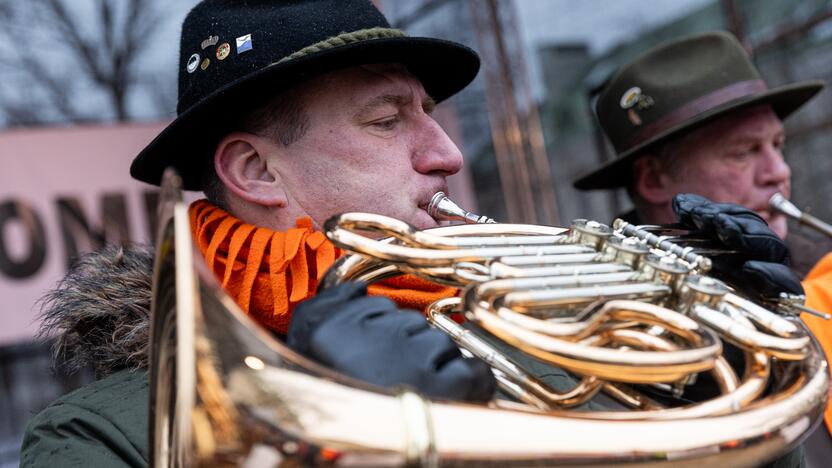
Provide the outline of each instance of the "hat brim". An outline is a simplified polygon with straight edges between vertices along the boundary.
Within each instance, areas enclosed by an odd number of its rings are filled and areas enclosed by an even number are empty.
[[[205,158],[210,157],[221,137],[244,112],[263,102],[264,97],[273,95],[318,74],[352,66],[377,63],[401,63],[421,81],[427,93],[437,102],[441,102],[467,86],[476,76],[480,64],[478,55],[469,48],[456,43],[439,39],[415,37],[395,37],[369,40],[332,48],[266,67],[225,85],[207,96],[181,114],[148,144],[131,163],[130,172],[133,178],[159,186],[164,169],[173,165],[181,176],[185,190],[201,190],[200,178]]]
[[[644,142],[618,155],[616,159],[608,162],[577,179],[573,184],[576,189],[581,190],[612,189],[628,185],[630,166],[634,159],[646,150],[679,134],[709,122],[730,112],[740,109],[762,104],[769,104],[780,119],[784,119],[798,109],[820,91],[824,86],[824,81],[812,80],[788,85],[772,89],[763,93],[753,95],[729,102],[702,113],[680,125],[669,129]]]

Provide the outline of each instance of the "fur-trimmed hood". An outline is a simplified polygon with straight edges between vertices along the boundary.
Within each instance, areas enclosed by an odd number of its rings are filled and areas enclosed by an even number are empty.
[[[123,368],[146,368],[148,359],[153,252],[151,246],[109,246],[78,259],[55,289],[47,293],[41,300],[42,322],[40,337],[54,339],[53,350],[56,364],[63,366],[70,373],[86,367],[93,367],[99,378]]]

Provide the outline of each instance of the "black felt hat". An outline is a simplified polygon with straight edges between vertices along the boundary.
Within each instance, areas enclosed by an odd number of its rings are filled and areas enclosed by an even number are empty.
[[[174,166],[182,176],[185,189],[199,190],[201,167],[223,134],[240,115],[265,99],[317,74],[356,65],[376,63],[401,63],[421,81],[427,93],[439,103],[471,83],[479,68],[479,58],[474,51],[457,43],[431,38],[407,37],[399,30],[393,28],[369,0],[204,0],[190,12],[183,23],[180,50],[177,118],[156,137],[134,160],[130,169],[131,175],[138,180],[158,185],[165,167]]]
[[[730,33],[712,32],[669,42],[652,49],[624,67],[612,77],[598,98],[596,112],[600,125],[616,150],[616,158],[576,180],[573,186],[581,190],[616,188],[629,183],[632,161],[646,150],[670,138],[735,110],[761,104],[769,104],[781,120],[796,110],[823,88],[823,81],[807,81],[770,89],[762,79],[742,46]]]

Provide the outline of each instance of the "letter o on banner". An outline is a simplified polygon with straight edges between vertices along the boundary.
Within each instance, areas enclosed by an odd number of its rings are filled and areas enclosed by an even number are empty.
[[[34,275],[44,263],[46,255],[46,241],[44,227],[36,212],[29,206],[19,201],[10,200],[0,203],[0,272],[9,277],[16,279],[23,279]],[[7,224],[15,221],[20,223],[27,232],[23,240],[29,244],[28,252],[23,257],[17,259],[11,256],[8,241],[5,235]]]

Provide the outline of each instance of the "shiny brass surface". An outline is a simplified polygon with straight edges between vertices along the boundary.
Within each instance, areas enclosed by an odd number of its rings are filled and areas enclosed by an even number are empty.
[[[829,383],[824,359],[797,322],[782,318],[730,291],[722,291],[715,279],[701,280],[701,264],[680,260],[689,270],[685,275],[661,274],[645,266],[643,249],[628,240],[623,250],[561,228],[500,224],[451,226],[418,233],[404,224],[377,215],[346,214],[326,224],[338,246],[362,253],[343,257],[327,274],[325,285],[353,279],[369,281],[407,272],[464,288],[462,295],[432,305],[427,318],[469,352],[489,362],[502,388],[519,402],[499,401],[478,405],[430,400],[407,389],[381,389],[350,379],[301,357],[248,318],[224,292],[193,247],[185,205],[175,196],[166,199],[165,219],[161,219],[154,285],[151,379],[151,462],[156,466],[342,466],[543,465],[754,466],[792,448],[821,419]],[[578,385],[566,392],[555,391],[478,335],[488,332],[515,345],[519,350],[569,370],[578,377]],[[682,388],[692,383],[691,373],[711,373],[723,393],[713,399],[668,409],[641,392],[638,387]],[[573,411],[600,390],[628,404],[634,411]],[[720,354],[725,341],[737,344],[747,356],[745,370],[738,376]],[[480,329],[476,334],[451,318],[459,312]],[[666,251],[638,240],[652,255],[668,255]],[[623,237],[613,229],[605,239]],[[775,363],[789,372],[772,372]],[[377,240],[379,232],[394,239]]]

